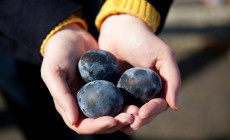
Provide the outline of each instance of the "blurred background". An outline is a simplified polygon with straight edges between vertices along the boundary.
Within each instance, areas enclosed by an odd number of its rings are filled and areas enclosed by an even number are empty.
[[[181,73],[182,85],[180,92],[180,102],[178,111],[173,111],[170,109],[156,117],[156,119],[151,123],[134,132],[131,136],[133,140],[188,140],[192,139],[197,140],[230,140],[230,0],[175,0],[170,10],[164,29],[160,35],[160,37],[172,47],[175,51],[176,56]],[[24,136],[16,124],[16,122],[8,109],[1,92],[0,93],[0,140],[25,140]]]

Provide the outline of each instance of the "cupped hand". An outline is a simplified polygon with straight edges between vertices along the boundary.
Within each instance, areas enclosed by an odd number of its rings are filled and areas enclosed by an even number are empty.
[[[112,53],[122,62],[124,69],[128,68],[126,64],[130,64],[131,66],[140,67],[150,68],[159,73],[163,81],[164,84],[162,92],[164,93],[162,98],[157,98],[153,99],[139,108],[133,105],[127,106],[125,112],[133,114],[135,117],[135,121],[131,125],[127,126],[122,129],[125,133],[130,133],[134,130],[152,121],[156,115],[166,110],[168,105],[173,109],[177,111],[178,105],[178,92],[180,85],[180,76],[178,67],[175,58],[173,51],[169,46],[152,32],[150,28],[143,21],[136,17],[130,15],[124,14],[120,14],[116,15],[111,15],[105,19],[101,26],[99,39],[98,43],[100,49],[106,50]]]
[[[84,82],[80,77],[79,73],[77,69],[77,64],[81,56],[87,51],[93,49],[99,49],[96,41],[89,33],[84,30],[77,24],[71,24],[66,26],[52,36],[47,42],[44,52],[44,56],[42,65],[41,70],[41,74],[42,78],[49,90],[53,98],[56,109],[64,120],[67,126],[78,133],[83,134],[109,133],[120,129],[124,126],[130,124],[134,120],[132,115],[125,113],[118,114],[116,117],[112,117],[106,116],[95,119],[89,118],[85,118],[79,110],[76,101],[75,97],[79,89],[83,86]]]

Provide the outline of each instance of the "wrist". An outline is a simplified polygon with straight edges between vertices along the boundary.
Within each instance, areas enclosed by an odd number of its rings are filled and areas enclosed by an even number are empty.
[[[77,40],[81,38],[79,36],[82,34],[87,33],[79,24],[75,23],[71,23],[63,27],[50,37],[47,41],[43,49],[43,56],[45,57],[47,53],[47,52],[51,52],[51,53],[60,51],[60,53],[65,52],[67,53],[68,50],[74,51],[71,53],[75,52],[77,52],[73,50],[77,49],[76,46]],[[84,47],[83,45],[82,48]],[[76,47],[73,47],[74,46]]]
[[[44,56],[44,50],[48,40],[57,32],[62,29],[62,28],[71,24],[77,24],[82,28],[85,30],[87,30],[87,26],[85,22],[85,21],[80,18],[79,18],[73,14],[71,14],[71,15],[67,17],[57,24],[47,35],[43,41],[40,48],[40,52],[41,56]]]

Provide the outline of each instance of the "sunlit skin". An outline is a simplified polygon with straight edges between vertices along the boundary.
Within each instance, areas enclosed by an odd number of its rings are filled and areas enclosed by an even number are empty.
[[[138,67],[143,67],[152,69],[158,73],[161,77],[163,81],[164,85],[163,89],[165,98],[159,98],[151,100],[140,108],[133,106],[129,106],[125,111],[131,114],[132,112],[135,116],[135,121],[130,126],[126,126],[123,130],[125,133],[130,134],[133,130],[137,129],[146,124],[152,121],[157,115],[166,110],[170,106],[174,110],[178,110],[178,94],[181,82],[179,70],[176,61],[173,50],[163,41],[159,37],[155,35],[152,31],[143,21],[136,17],[130,15],[124,14],[120,14],[116,15],[113,15],[105,19],[101,27],[99,39],[98,43],[100,49],[106,50],[112,53],[123,63],[122,67],[125,69],[130,66],[125,65],[125,62],[133,66]]]
[[[45,51],[42,65],[41,70],[41,75],[43,80],[47,86],[53,98],[56,109],[62,117],[67,126],[76,132],[80,134],[96,134],[109,133],[114,132],[131,123],[134,121],[134,117],[128,113],[121,113],[114,117],[107,116],[101,117],[95,119],[91,118],[87,118],[82,115],[78,109],[75,96],[77,92],[85,83],[80,76],[77,70],[77,64],[80,58],[86,51],[94,49],[99,49],[96,40],[88,33],[84,30],[77,24],[72,24],[67,26],[66,26],[51,37],[48,41],[45,47]]]
[[[127,134],[131,134],[133,130],[135,130],[146,124],[150,123],[157,115],[168,109],[168,104],[172,109],[177,110],[178,106],[178,92],[180,85],[180,76],[175,57],[171,48],[153,33],[147,25],[139,19],[133,16],[123,14],[121,15],[112,15],[105,19],[101,27],[98,44],[96,41],[91,35],[82,29],[79,25],[75,24],[68,25],[53,35],[48,41],[45,47],[43,61],[41,69],[41,75],[43,80],[47,86],[53,98],[55,106],[69,128],[80,134],[98,134],[115,132],[115,131],[120,130]],[[159,73],[165,84],[164,87],[164,92],[165,98],[161,98],[153,99],[139,108],[139,107],[132,105],[126,106],[123,111],[123,112],[114,117],[104,116],[96,119],[90,118],[85,118],[79,111],[74,97],[84,82],[80,77],[77,70],[77,64],[81,56],[87,51],[93,49],[98,49],[98,45],[100,49],[109,51],[117,57],[122,63],[122,68],[125,69],[127,68],[126,62],[133,66],[144,67],[154,69]]]

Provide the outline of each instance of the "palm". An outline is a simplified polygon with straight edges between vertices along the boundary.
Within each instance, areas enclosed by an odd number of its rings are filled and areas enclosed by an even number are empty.
[[[45,53],[42,65],[41,71],[42,77],[50,92],[52,96],[57,110],[60,114],[64,120],[66,124],[70,128],[78,133],[86,134],[101,133],[108,133],[113,132],[132,122],[133,117],[129,114],[122,113],[113,118],[108,116],[102,117],[95,119],[90,118],[86,118],[82,115],[78,109],[75,97],[79,88],[85,83],[80,76],[77,69],[77,65],[80,58],[86,51],[93,49],[97,49],[97,43],[93,37],[88,33],[83,30],[78,26],[74,24],[74,25],[67,26],[51,37],[47,43],[45,49]]]
[[[180,84],[180,77],[178,68],[171,48],[155,35],[152,32],[148,26],[138,18],[128,15],[116,15],[107,18],[103,23],[101,27],[101,32],[99,38],[99,48],[105,50],[109,51],[115,55],[123,64],[123,68],[127,68],[127,64],[134,66],[150,68],[158,72],[162,78],[165,84],[164,90],[165,98],[154,99],[142,106],[140,109],[134,106],[130,106],[126,108],[127,112],[131,113],[129,110],[137,110],[133,112],[133,113],[138,116],[136,120],[139,118],[139,123],[132,127],[135,129],[145,124],[150,122],[156,115],[167,109],[167,103],[172,108],[176,110],[177,108],[177,97],[178,91]],[[144,119],[140,119],[141,118],[146,118]]]

